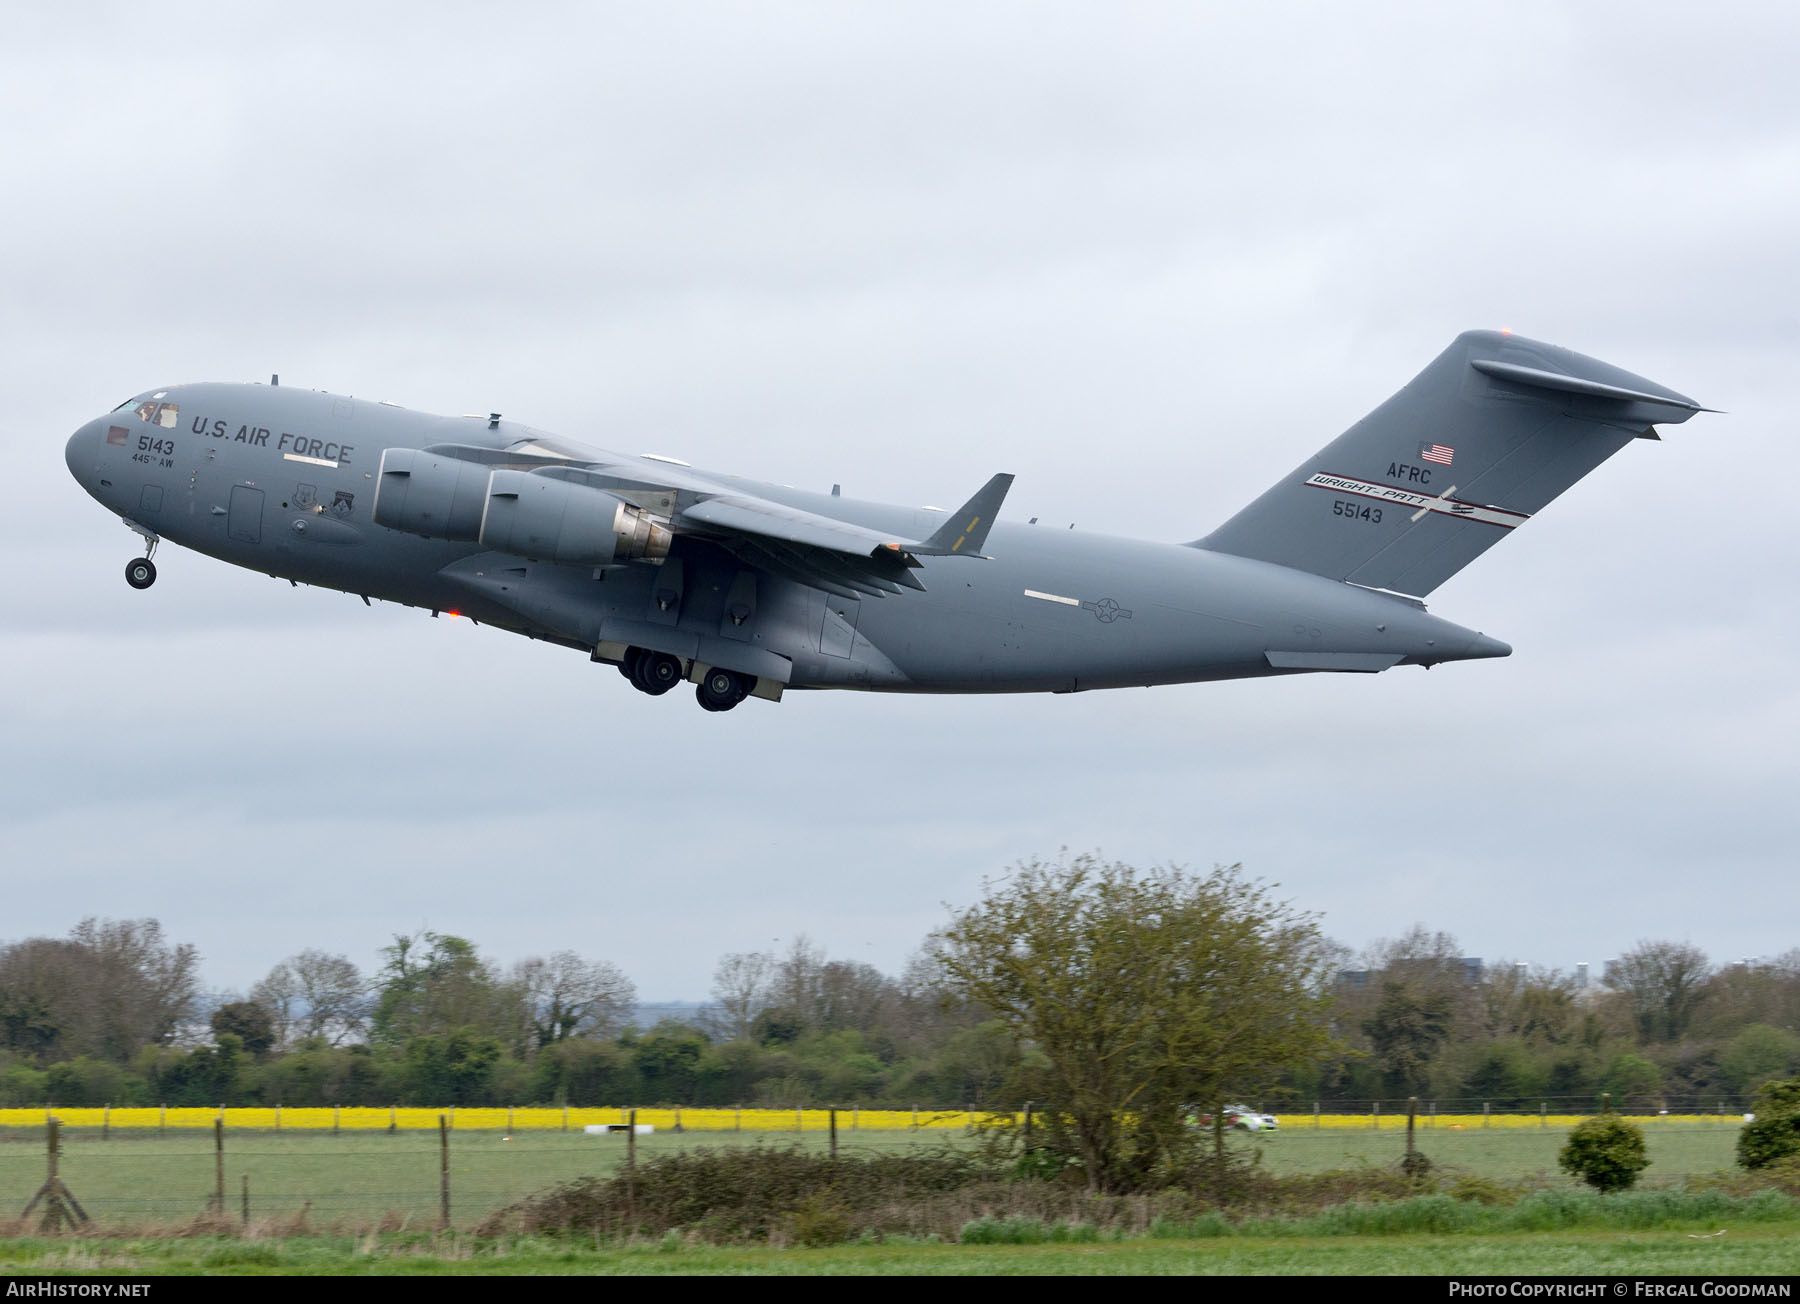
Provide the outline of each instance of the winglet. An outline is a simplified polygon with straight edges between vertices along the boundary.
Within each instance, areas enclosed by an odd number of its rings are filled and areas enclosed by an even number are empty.
[[[907,546],[906,551],[923,556],[980,555],[992,524],[1014,480],[1013,474],[1001,473],[992,477],[968,502],[951,514],[942,526],[921,544]]]

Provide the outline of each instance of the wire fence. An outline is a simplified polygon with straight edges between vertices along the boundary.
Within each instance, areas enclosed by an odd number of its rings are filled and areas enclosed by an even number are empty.
[[[614,1111],[623,1121],[584,1125],[580,1130],[451,1129],[447,1110],[431,1129],[289,1130],[230,1128],[215,1110],[208,1128],[66,1128],[55,1115],[38,1127],[0,1132],[0,1219],[12,1213],[52,1230],[69,1226],[191,1222],[196,1219],[423,1228],[471,1225],[501,1208],[563,1182],[589,1177],[605,1178],[652,1158],[695,1148],[758,1143],[797,1144],[846,1156],[957,1144],[968,1132],[926,1125],[898,1130],[850,1129],[850,1111],[826,1112],[822,1130],[784,1110],[787,1131],[661,1130],[635,1116],[656,1111]]]
[[[205,1218],[268,1225],[412,1228],[467,1227],[522,1199],[578,1177],[606,1178],[653,1158],[700,1148],[750,1144],[795,1145],[849,1155],[972,1144],[992,1125],[1023,1121],[1025,1113],[918,1112],[843,1110],[570,1110],[566,1132],[560,1110],[396,1110],[286,1111],[254,1110],[11,1110],[0,1114],[0,1217],[15,1213],[41,1226],[174,1224]],[[1555,1158],[1572,1125],[1593,1115],[1546,1100],[1535,1110],[1440,1110],[1441,1102],[1368,1101],[1357,1113],[1334,1101],[1232,1135],[1234,1146],[1253,1151],[1272,1172],[1299,1173],[1396,1164],[1406,1151],[1407,1105],[1414,1105],[1414,1144],[1446,1171],[1497,1180],[1561,1181]],[[1637,1114],[1649,1141],[1653,1175],[1671,1179],[1730,1168],[1743,1117],[1718,1108],[1710,1112]],[[335,1134],[314,1116],[337,1114]]]

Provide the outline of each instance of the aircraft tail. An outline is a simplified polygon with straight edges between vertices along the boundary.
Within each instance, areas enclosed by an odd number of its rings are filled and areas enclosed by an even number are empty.
[[[1365,586],[1419,596],[1428,594],[1634,438],[1657,439],[1654,423],[1681,423],[1703,408],[1683,395],[1581,354],[1500,332],[1466,332],[1403,389],[1206,537],[1189,546],[1262,560]]]

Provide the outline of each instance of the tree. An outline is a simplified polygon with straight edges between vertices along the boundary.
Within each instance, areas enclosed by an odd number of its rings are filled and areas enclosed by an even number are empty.
[[[1151,1181],[1158,1169],[1181,1161],[1193,1144],[1185,1118],[1196,1109],[1216,1112],[1228,1094],[1257,1090],[1283,1067],[1306,1062],[1329,1050],[1323,944],[1311,916],[1295,913],[1234,866],[1199,875],[1174,866],[1145,872],[1085,855],[1051,864],[1032,861],[986,887],[981,902],[954,915],[936,943],[941,969],[959,992],[987,1009],[1043,1057],[1036,1086],[1049,1142],[1082,1166],[1090,1191],[1127,1191]]]
[[[273,1018],[266,1007],[256,1001],[239,1001],[222,1004],[212,1015],[210,1025],[216,1039],[229,1034],[238,1038],[243,1051],[255,1058],[259,1058],[272,1048],[276,1041]]]
[[[335,1046],[360,1035],[368,1019],[368,987],[356,965],[346,957],[310,948],[282,962],[251,989],[250,999],[264,1005],[273,1016],[278,1044],[286,1044],[291,1040],[321,1040]]]
[[[636,1005],[636,989],[629,979],[612,963],[585,961],[571,951],[560,951],[546,958],[534,957],[515,964],[508,979],[520,995],[531,1023],[537,1049],[574,1037],[611,1037],[627,1026]]]
[[[144,1045],[168,1045],[194,1017],[197,1000],[197,955],[192,945],[171,945],[164,940],[160,924],[152,919],[114,921],[89,918],[77,925],[66,940],[35,938],[0,948],[0,1039],[6,1047],[45,1062],[87,1055],[122,1064]]]
[[[1676,1041],[1686,1032],[1704,992],[1712,970],[1705,954],[1691,944],[1666,941],[1643,941],[1609,966],[1603,982],[1625,1006],[1641,1041]]]
[[[473,944],[461,937],[425,932],[415,937],[396,936],[394,944],[382,949],[386,962],[377,980],[378,993],[371,1023],[377,1039],[400,1044],[417,1035],[441,1036],[465,1028],[510,1044],[523,1040],[525,1016],[516,990],[503,985],[491,967],[479,957]]]
[[[723,1035],[735,1039],[748,1039],[753,1021],[770,1003],[770,988],[775,966],[775,959],[769,952],[752,952],[726,953],[716,964],[711,995],[718,1009]]]
[[[1431,987],[1410,987],[1402,981],[1386,980],[1382,983],[1382,997],[1373,1015],[1362,1023],[1362,1030],[1369,1039],[1391,1095],[1417,1094],[1424,1090],[1427,1072],[1435,1055],[1450,1033],[1454,1015],[1454,999],[1445,991]]]

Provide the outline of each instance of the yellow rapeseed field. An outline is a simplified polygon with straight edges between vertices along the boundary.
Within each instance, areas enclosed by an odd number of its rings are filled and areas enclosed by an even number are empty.
[[[217,1120],[232,1129],[316,1131],[436,1130],[441,1115],[455,1130],[525,1131],[580,1130],[587,1125],[625,1125],[631,1112],[625,1108],[489,1107],[197,1108],[107,1107],[103,1108],[0,1109],[0,1128],[42,1127],[53,1114],[65,1127],[121,1129],[212,1128]],[[635,1121],[661,1130],[771,1132],[822,1131],[830,1127],[830,1111],[821,1109],[702,1109],[640,1108]],[[1021,1119],[1019,1115],[955,1111],[839,1109],[838,1128],[851,1131],[966,1130]],[[1450,1129],[1572,1127],[1588,1115],[1492,1114],[1418,1115],[1418,1128]],[[1404,1113],[1315,1115],[1298,1111],[1283,1117],[1283,1130],[1401,1130],[1407,1125]],[[1633,1121],[1652,1127],[1679,1124],[1718,1124],[1719,1115],[1635,1115]]]

